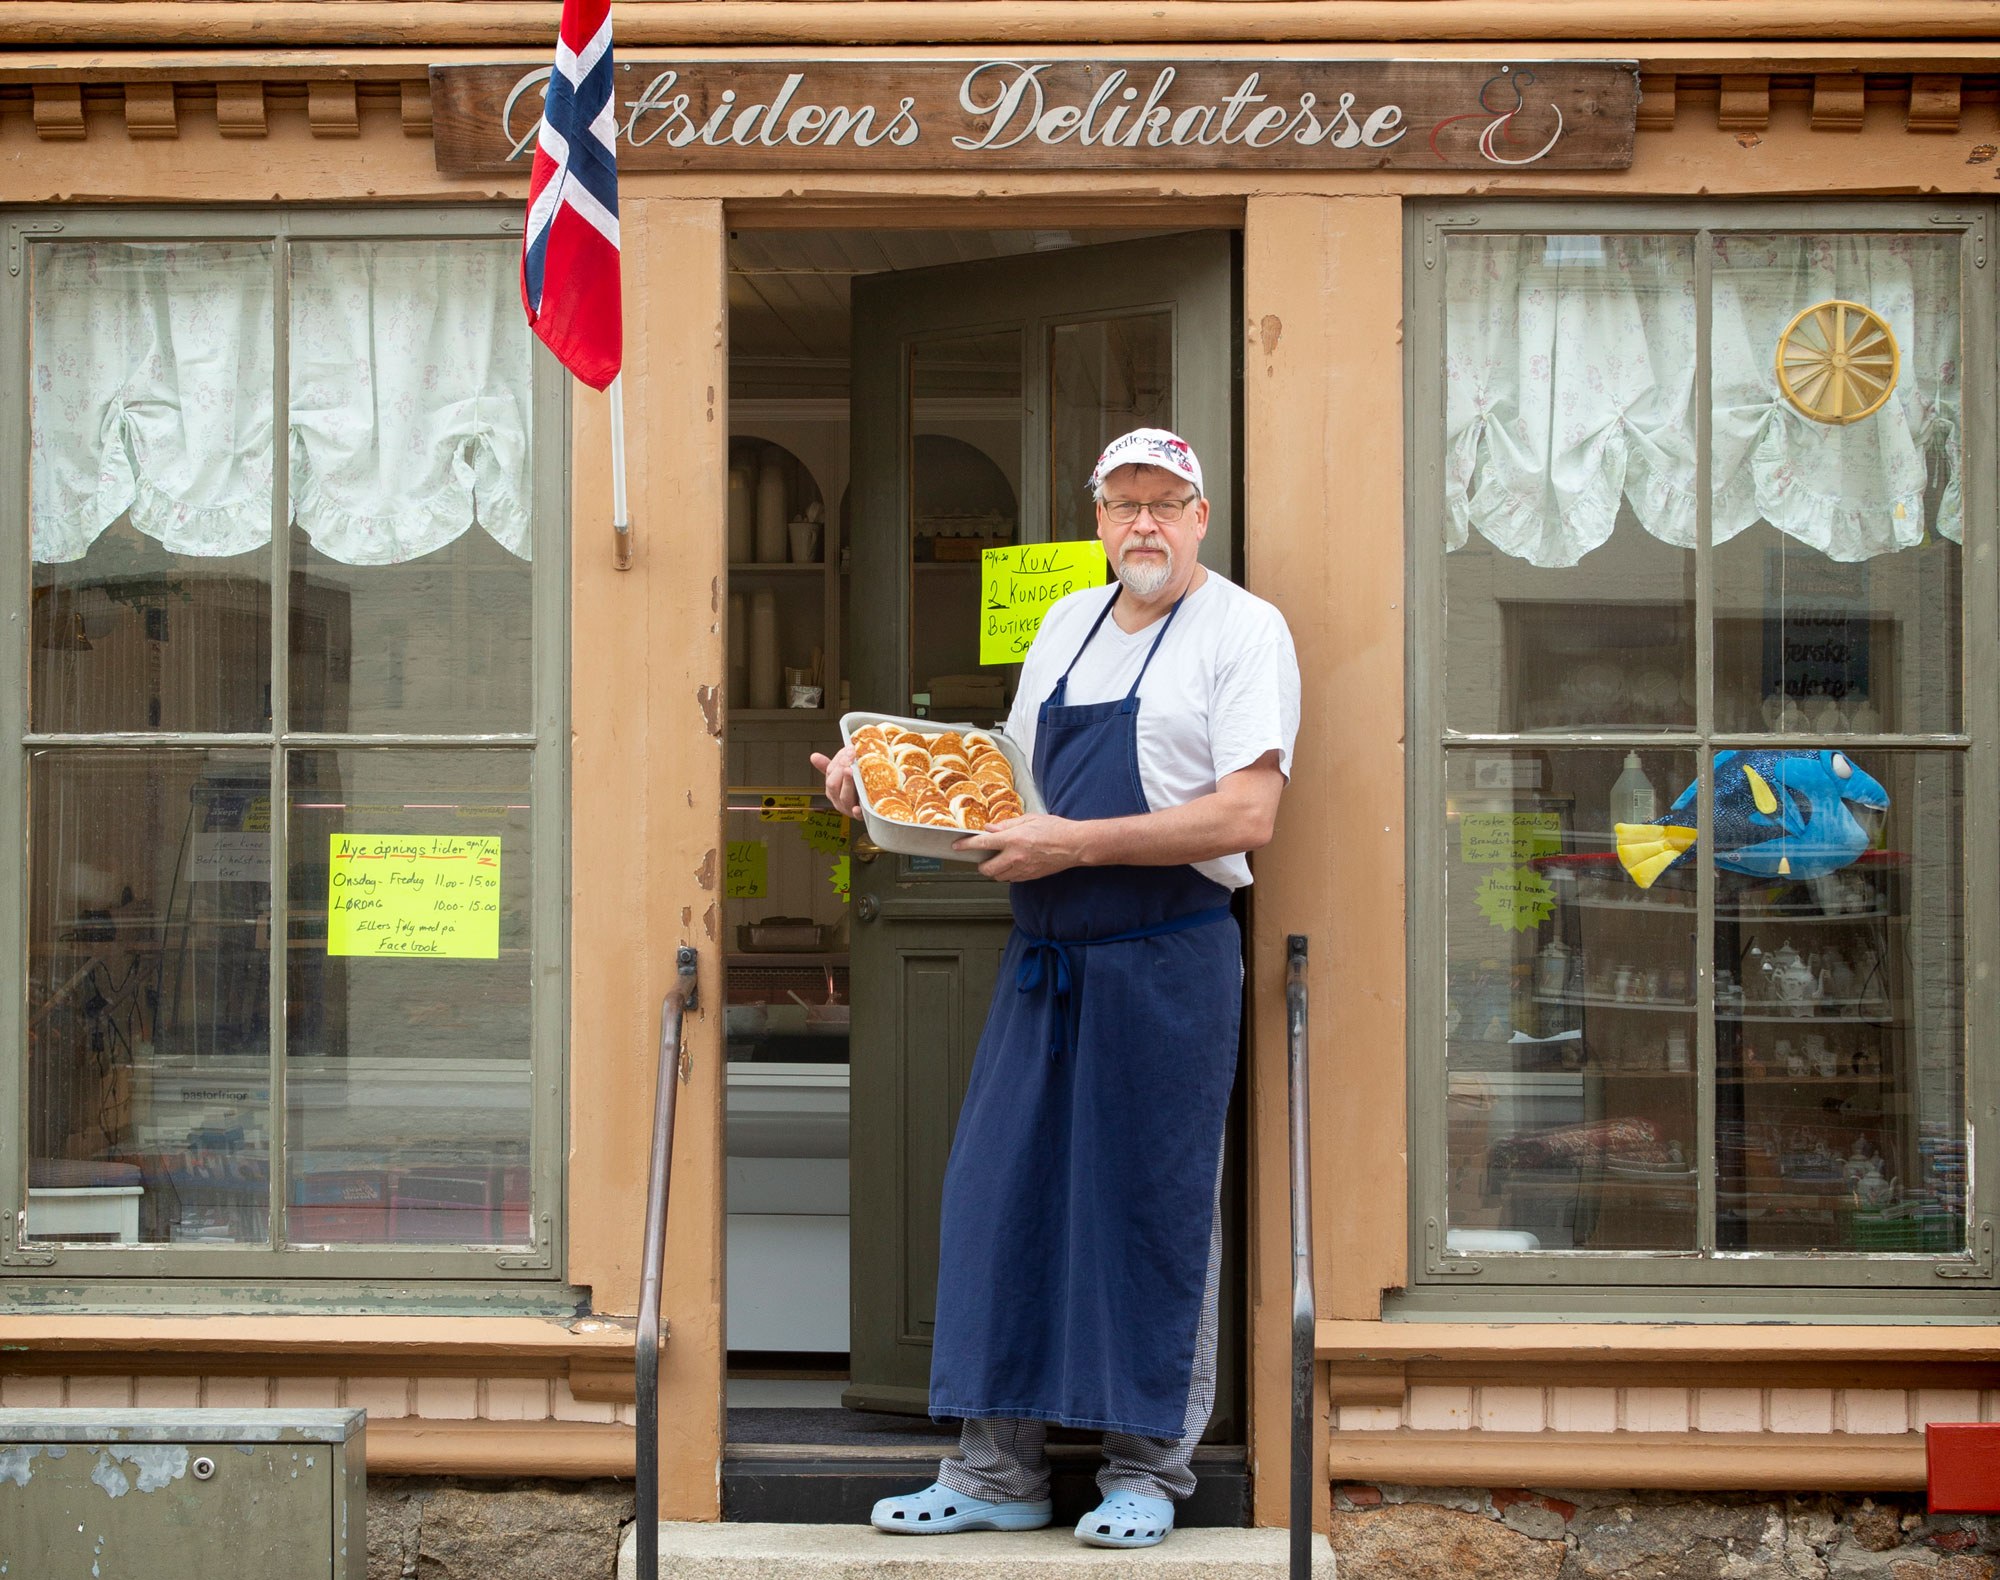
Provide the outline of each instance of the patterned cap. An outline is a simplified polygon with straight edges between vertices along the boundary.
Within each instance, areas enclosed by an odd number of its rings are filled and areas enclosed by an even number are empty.
[[[1088,485],[1093,492],[1110,472],[1125,465],[1152,465],[1181,476],[1201,491],[1203,487],[1202,469],[1196,455],[1185,440],[1163,429],[1141,428],[1127,433],[1111,442],[1097,460]]]

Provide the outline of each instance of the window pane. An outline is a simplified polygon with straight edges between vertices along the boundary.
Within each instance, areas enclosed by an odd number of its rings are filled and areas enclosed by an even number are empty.
[[[1696,971],[1692,886],[1666,882],[1640,891],[1621,866],[1615,824],[1649,820],[1694,770],[1687,751],[1465,751],[1448,753],[1445,843],[1447,984],[1448,1247],[1468,1251],[1691,1249],[1696,1245]]]
[[[1087,478],[1108,441],[1139,427],[1173,428],[1173,314],[1162,311],[1058,325],[1049,330],[1051,539],[1088,539],[1097,534],[1091,495],[1077,481]]]
[[[487,732],[531,728],[530,338],[518,308],[518,242],[459,241],[295,243],[290,250],[293,544],[291,692],[293,728],[330,731]]]
[[[952,717],[984,719],[1004,714],[1015,670],[980,671],[979,551],[1019,540],[1022,334],[1010,331],[914,344],[909,351],[912,569],[910,636],[910,687],[916,693],[958,695],[966,704],[952,707]]]
[[[1961,681],[1961,500],[1959,242],[1955,235],[1726,235],[1715,237],[1712,421],[1716,598],[1717,724],[1726,731],[1947,733],[1958,728]]]
[[[287,966],[288,1241],[296,1243],[520,1243],[528,1240],[533,1026],[531,755],[527,751],[299,751],[290,757],[290,924]]]
[[[263,1242],[267,1235],[269,1187],[270,808],[267,757],[257,753],[131,749],[33,752],[29,755],[28,1232],[38,1237],[113,1241]]]
[[[157,730],[254,731],[269,723],[273,334],[272,250],[260,243],[144,244],[92,242],[31,247],[30,480],[33,564],[30,717],[39,731]]]
[[[1694,336],[1693,241],[1685,236],[1452,236],[1448,242],[1444,342],[1446,531],[1445,724],[1455,732],[1691,727],[1694,720]]]
[[[1718,1237],[1723,1250],[1961,1252],[1965,1247],[1966,1136],[1963,1014],[1962,759],[1947,753],[1795,750],[1718,754],[1715,780],[1717,843]],[[1754,821],[1760,789],[1798,826],[1773,838]]]

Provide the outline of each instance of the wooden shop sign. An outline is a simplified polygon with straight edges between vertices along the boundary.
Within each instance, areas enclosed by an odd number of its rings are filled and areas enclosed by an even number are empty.
[[[1639,93],[1636,64],[1610,61],[1278,60],[885,60],[765,61],[714,58],[619,62],[613,98],[620,165],[627,171],[1004,169],[1125,170],[1396,168],[1409,170],[1618,169],[1631,164]],[[431,67],[434,138],[438,168],[452,174],[525,172],[531,160],[549,67],[481,65]]]

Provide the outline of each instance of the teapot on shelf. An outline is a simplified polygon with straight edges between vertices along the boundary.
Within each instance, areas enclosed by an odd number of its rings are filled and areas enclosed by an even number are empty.
[[[1763,966],[1769,985],[1769,999],[1795,1013],[1808,1013],[1820,992],[1820,985],[1816,974],[1787,941],[1764,958]]]

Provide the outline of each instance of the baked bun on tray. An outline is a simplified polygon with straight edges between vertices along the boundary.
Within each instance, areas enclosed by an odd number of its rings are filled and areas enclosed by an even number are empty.
[[[976,832],[995,822],[1024,814],[1011,763],[989,735],[976,731],[942,731],[930,734],[891,724],[868,724],[856,731],[851,740],[856,756],[856,776],[870,810],[884,820],[922,827],[950,827]]]

